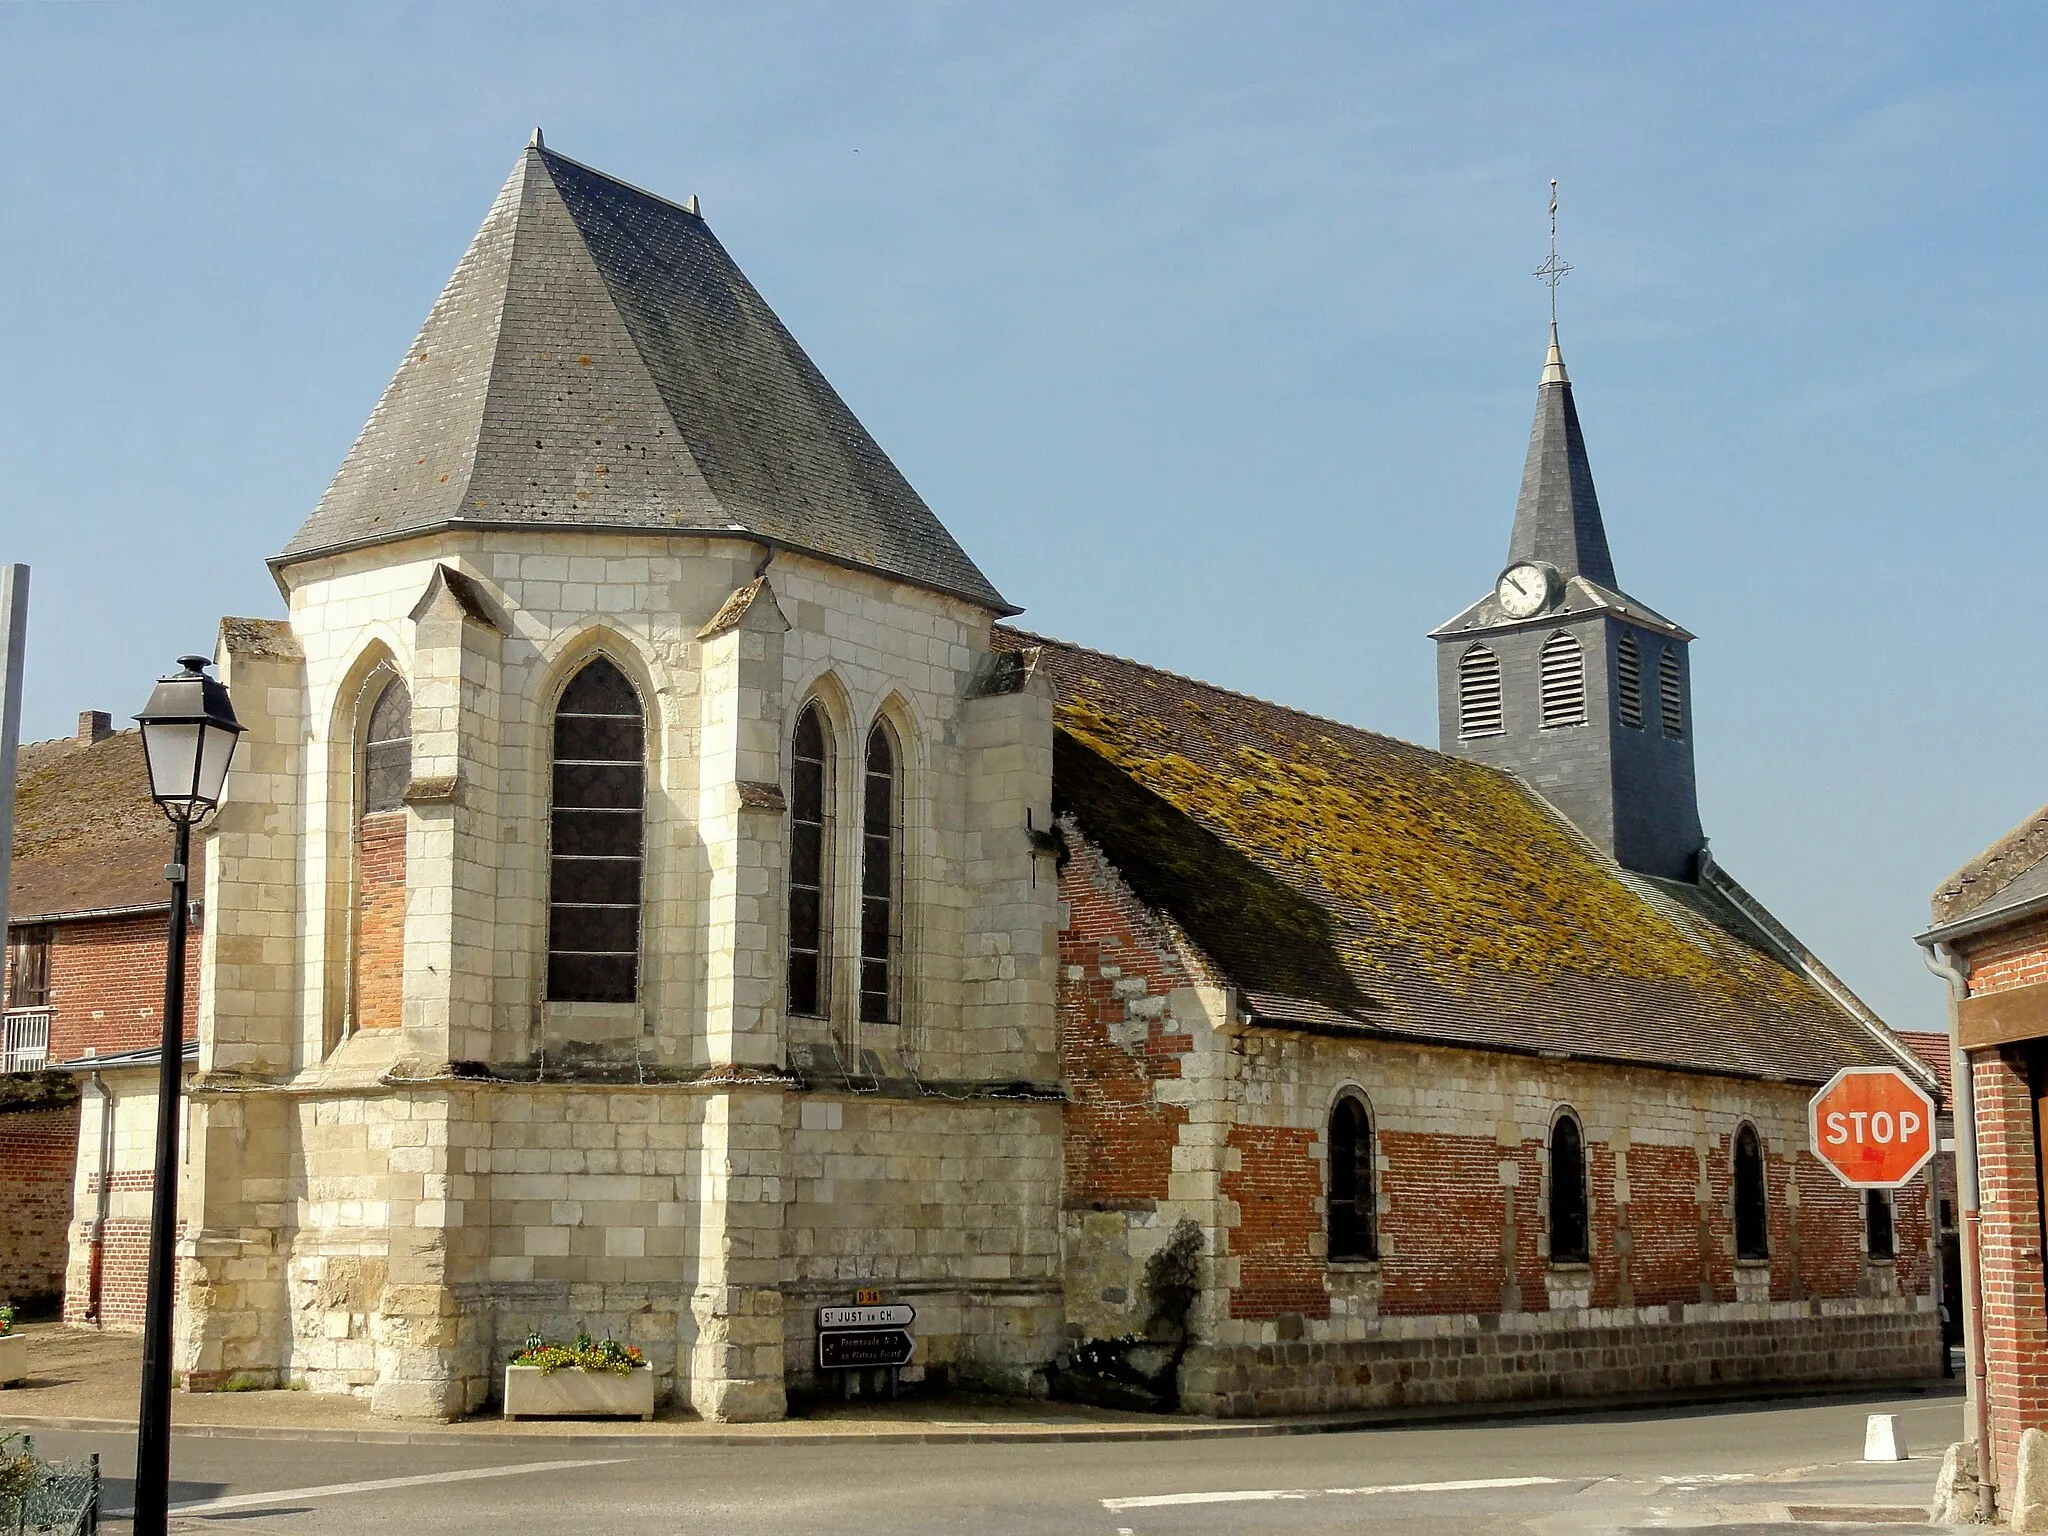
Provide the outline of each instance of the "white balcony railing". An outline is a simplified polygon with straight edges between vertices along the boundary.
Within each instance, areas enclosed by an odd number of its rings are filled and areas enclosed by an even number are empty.
[[[0,1019],[0,1073],[38,1071],[47,1063],[50,1026],[54,1010],[49,1007],[8,1009]]]

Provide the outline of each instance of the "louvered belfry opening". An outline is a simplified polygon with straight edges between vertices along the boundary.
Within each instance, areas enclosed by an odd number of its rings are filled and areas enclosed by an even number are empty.
[[[1557,632],[1544,643],[1540,659],[1541,728],[1550,729],[1584,724],[1587,718],[1583,647],[1577,638],[1567,632]]]
[[[645,720],[635,690],[614,662],[600,656],[584,667],[568,685],[557,707],[554,725],[547,997],[554,1002],[631,1003],[637,996],[644,820]]]
[[[1589,1229],[1584,1146],[1581,1128],[1574,1115],[1568,1112],[1558,1116],[1551,1134],[1548,1206],[1551,1263],[1583,1263],[1589,1260]]]
[[[1365,1105],[1354,1095],[1348,1093],[1339,1099],[1332,1113],[1329,1130],[1329,1177],[1327,1198],[1328,1258],[1334,1262],[1357,1262],[1377,1259],[1373,1151],[1370,1118]]]
[[[1500,734],[1504,728],[1501,664],[1498,655],[1483,645],[1474,645],[1462,654],[1459,664],[1459,733],[1462,738]]]
[[[801,712],[792,738],[791,831],[788,906],[788,1008],[792,1014],[820,1016],[826,1012],[828,958],[824,943],[830,755],[820,708],[813,702]]]
[[[1641,729],[1644,724],[1643,661],[1641,647],[1632,635],[1623,633],[1617,645],[1617,675],[1619,715],[1622,726],[1632,729]]]
[[[898,948],[898,896],[897,771],[895,746],[886,727],[877,723],[868,736],[864,781],[859,1018],[866,1023],[888,1023],[896,1018],[896,956]]]
[[[1659,658],[1659,693],[1661,728],[1666,738],[1681,739],[1685,736],[1685,719],[1681,664],[1675,650],[1667,646],[1661,650]]]
[[[1733,1172],[1735,1212],[1735,1233],[1737,1258],[1749,1260],[1766,1260],[1769,1255],[1766,1185],[1764,1165],[1759,1137],[1753,1126],[1745,1123],[1738,1131],[1734,1147]]]

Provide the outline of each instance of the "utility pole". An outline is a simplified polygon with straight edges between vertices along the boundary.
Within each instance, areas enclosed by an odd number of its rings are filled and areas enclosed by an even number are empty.
[[[5,912],[10,886],[14,804],[21,701],[23,687],[30,569],[26,564],[0,565],[0,939],[4,939]]]

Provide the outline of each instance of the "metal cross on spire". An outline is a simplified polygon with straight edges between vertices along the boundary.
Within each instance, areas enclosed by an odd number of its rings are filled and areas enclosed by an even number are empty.
[[[1571,264],[1558,258],[1556,237],[1558,202],[1557,193],[1558,181],[1554,177],[1550,181],[1551,193],[1549,207],[1549,252],[1547,261],[1532,274],[1546,283],[1550,296],[1550,318],[1554,336],[1557,320],[1557,287],[1560,281],[1573,270]]]

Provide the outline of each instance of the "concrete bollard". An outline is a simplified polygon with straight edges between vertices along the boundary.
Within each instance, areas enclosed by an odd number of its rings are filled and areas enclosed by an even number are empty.
[[[1901,1461],[1909,1459],[1907,1450],[1899,1435],[1896,1416],[1891,1414],[1870,1414],[1867,1420],[1865,1445],[1863,1457],[1865,1461]]]

